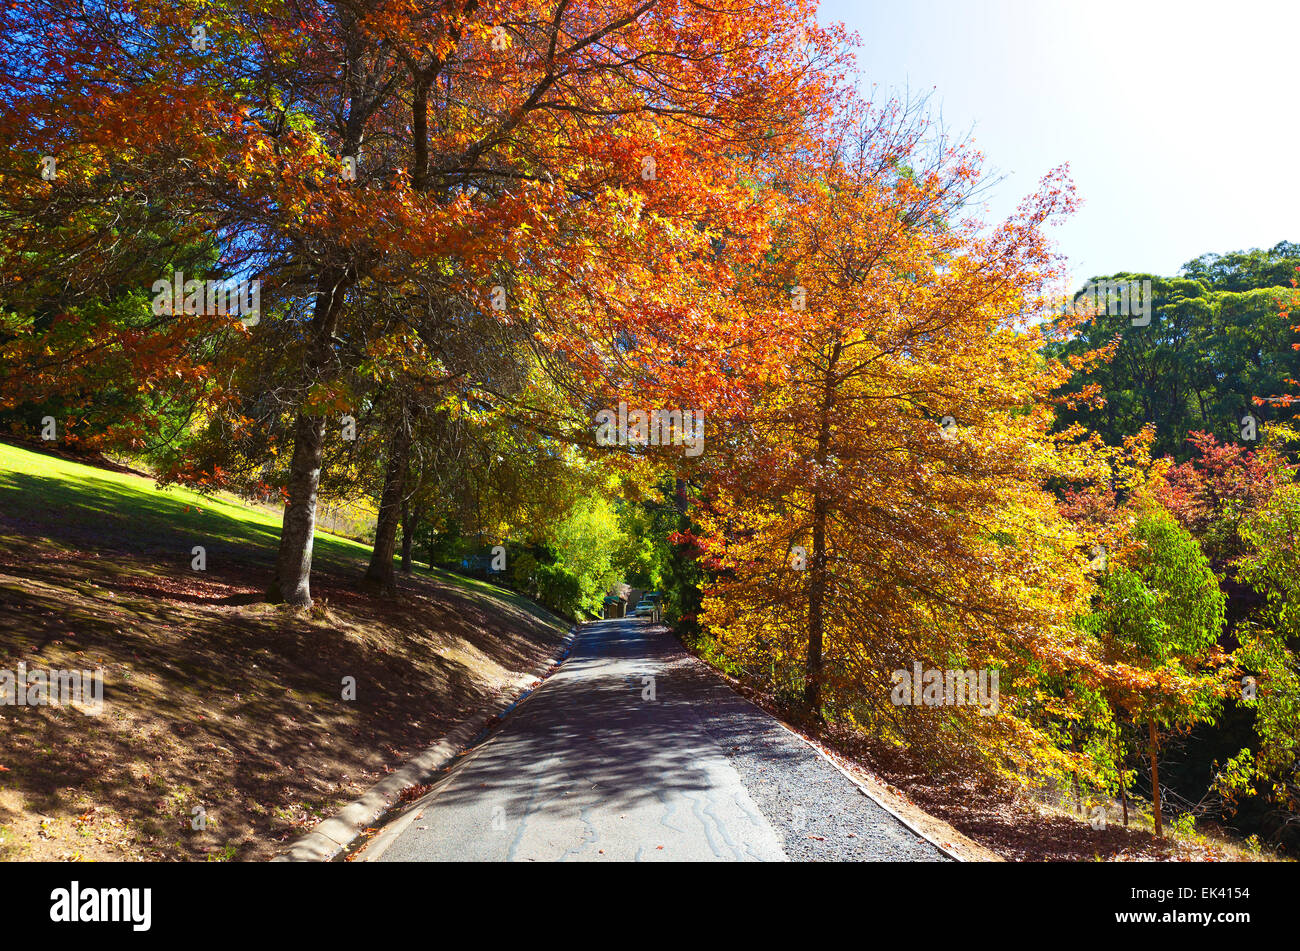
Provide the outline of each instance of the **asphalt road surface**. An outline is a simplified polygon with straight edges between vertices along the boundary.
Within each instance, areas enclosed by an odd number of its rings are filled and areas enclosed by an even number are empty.
[[[378,832],[357,859],[375,861],[947,861],[945,856],[860,792],[851,781],[772,718],[737,695],[704,664],[689,656],[668,633],[642,619],[621,619],[590,624],[581,632],[565,665],[512,712],[501,729],[460,759],[438,786]]]

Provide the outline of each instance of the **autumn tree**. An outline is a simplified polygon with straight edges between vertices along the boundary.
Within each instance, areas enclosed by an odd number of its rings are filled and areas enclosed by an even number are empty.
[[[1237,442],[1222,442],[1206,432],[1193,432],[1188,439],[1196,454],[1186,462],[1170,467],[1158,488],[1161,501],[1200,542],[1217,569],[1227,572],[1249,547],[1241,534],[1243,524],[1263,507],[1281,487],[1294,479],[1295,471],[1275,445],[1264,444],[1252,450]]]
[[[1065,468],[1048,431],[1054,421],[1046,398],[1068,371],[1036,357],[1044,330],[1028,321],[1055,269],[1041,226],[1072,203],[1061,178],[1050,178],[1015,218],[987,231],[960,215],[979,176],[970,156],[958,149],[927,152],[923,127],[903,111],[870,114],[832,143],[817,166],[790,187],[771,264],[746,276],[741,301],[765,303],[788,351],[785,371],[772,373],[751,409],[728,420],[728,437],[712,445],[707,523],[718,581],[706,598],[704,624],[747,671],[768,680],[815,718],[829,712],[921,749],[1005,768],[1038,755],[1053,761],[1052,739],[1017,717],[1016,677],[1066,665],[1079,635],[1071,626],[1088,593],[1082,554],[1045,484]],[[926,668],[1001,671],[1002,705],[995,711],[950,706],[942,712],[899,707],[891,701],[891,676],[918,663]]]
[[[713,306],[725,270],[715,252],[725,233],[729,255],[747,255],[762,245],[763,197],[749,188],[752,171],[778,160],[828,109],[839,40],[818,27],[803,4],[778,0],[749,4],[513,2],[442,2],[420,7],[394,2],[279,4],[232,2],[204,7],[135,5],[87,12],[69,0],[24,0],[6,7],[5,28],[26,42],[9,47],[28,71],[11,71],[3,95],[17,120],[4,124],[6,143],[31,171],[10,181],[13,208],[84,180],[104,189],[183,196],[195,230],[218,236],[226,274],[264,280],[267,312],[293,324],[295,362],[280,391],[295,406],[283,530],[270,597],[308,604],[312,535],[326,443],[326,407],[337,400],[338,355],[364,311],[349,306],[367,282],[401,283],[412,270],[441,272],[448,297],[475,302],[484,314],[520,323],[579,371],[599,380],[614,362],[619,328],[640,331],[641,355],[625,363],[681,393],[714,384],[671,357],[675,340],[700,364],[725,346],[727,310]],[[57,155],[67,172],[60,183],[41,183],[35,175],[44,154]],[[114,245],[102,228],[83,239],[95,249]]]

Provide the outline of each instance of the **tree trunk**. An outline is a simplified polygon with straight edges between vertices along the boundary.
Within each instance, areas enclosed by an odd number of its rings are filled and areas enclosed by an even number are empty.
[[[1162,824],[1161,798],[1158,774],[1158,736],[1154,720],[1148,720],[1149,734],[1151,767],[1154,832],[1157,837],[1163,837]]]
[[[809,629],[805,684],[805,702],[815,720],[821,721],[821,690],[823,675],[823,652],[826,557],[825,540],[826,503],[818,492],[814,497],[813,516],[813,551],[810,566],[811,573],[809,592]]]
[[[273,603],[287,603],[296,607],[311,606],[310,575],[316,517],[317,495],[323,458],[325,418],[299,414],[295,423],[293,452],[287,489],[288,499],[285,509],[275,575],[266,598]]]
[[[412,541],[414,532],[418,522],[418,510],[413,512],[409,503],[409,499],[403,499],[402,506],[402,531],[401,572],[409,575],[412,571]]]
[[[1074,770],[1072,773],[1072,783],[1076,800],[1076,812],[1082,815],[1084,811],[1084,806],[1080,781],[1078,771]],[[1076,724],[1072,722],[1070,728],[1070,751],[1077,754],[1078,748],[1078,729]]]
[[[827,581],[826,525],[830,506],[825,487],[821,483],[829,456],[831,433],[831,418],[836,388],[834,372],[842,344],[836,340],[829,353],[818,417],[819,426],[816,459],[817,468],[812,511],[812,553],[809,584],[809,625],[804,700],[814,721],[822,722],[822,689],[824,674],[825,597]]]
[[[266,594],[267,601],[301,607],[311,606],[310,575],[318,493],[324,449],[325,417],[307,415],[300,411],[294,423],[294,447],[291,459],[281,537],[274,576]],[[332,341],[349,277],[345,271],[335,269],[322,274],[318,287],[311,328],[312,336],[305,353],[303,380],[313,381],[329,377],[333,357]]]
[[[310,574],[317,499],[323,455],[325,421],[323,417],[306,415],[300,410],[295,421],[294,446],[287,488],[287,498],[275,575],[267,592],[267,599],[275,603],[283,601],[298,607],[311,606]],[[304,354],[301,381],[303,389],[334,376],[334,337],[342,313],[346,292],[358,276],[353,266],[333,264],[324,267],[319,276]],[[361,98],[356,69],[349,69],[352,77],[348,83],[349,114],[340,154],[357,156],[362,145],[369,106]],[[348,42],[349,67],[355,67],[360,54],[359,44]],[[347,33],[351,34],[355,24],[350,13],[344,12]]]
[[[1118,727],[1116,733],[1118,770],[1120,781],[1120,793],[1123,817],[1123,824],[1127,828],[1129,824],[1129,803],[1127,793],[1127,785],[1125,777],[1125,768],[1127,760],[1127,745],[1123,742],[1122,727]]]
[[[410,430],[403,412],[391,438],[389,455],[371,560],[363,579],[363,585],[389,597],[396,596],[396,579],[393,565],[397,530],[401,517],[407,470]]]

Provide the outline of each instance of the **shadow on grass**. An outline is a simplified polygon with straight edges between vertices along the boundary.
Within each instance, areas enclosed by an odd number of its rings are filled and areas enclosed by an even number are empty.
[[[192,492],[157,490],[146,480],[138,480],[140,487],[122,483],[121,478],[86,476],[74,481],[0,469],[0,511],[3,521],[23,534],[39,534],[59,544],[105,551],[124,551],[146,554],[189,566],[194,545],[204,546],[210,564],[221,557],[271,566],[279,541],[279,523],[267,513],[238,507],[222,499],[195,497]],[[366,556],[368,549],[359,543],[319,533],[314,542],[318,561],[327,565],[348,564]]]

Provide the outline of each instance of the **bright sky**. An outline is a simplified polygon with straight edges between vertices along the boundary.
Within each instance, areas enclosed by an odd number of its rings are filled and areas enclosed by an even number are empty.
[[[1083,207],[1054,233],[1078,284],[1089,277],[1125,269],[1171,275],[1196,255],[1300,241],[1300,182],[1295,174],[1300,136],[1294,80],[1296,51],[1300,43],[1300,1],[1291,0],[890,0],[823,0],[819,18],[825,23],[840,21],[860,35],[860,84],[930,94],[951,133],[971,133],[989,168],[1007,176],[987,197],[991,215],[1006,216],[1046,171],[1068,161]]]

